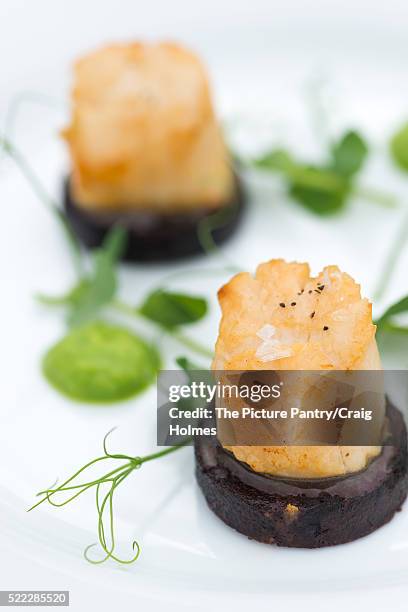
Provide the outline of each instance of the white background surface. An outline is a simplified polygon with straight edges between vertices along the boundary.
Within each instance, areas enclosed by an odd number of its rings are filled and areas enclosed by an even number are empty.
[[[2,294],[2,399],[0,413],[0,589],[70,589],[73,610],[111,610],[117,600],[119,610],[194,609],[247,609],[258,604],[271,609],[277,605],[356,610],[367,604],[373,609],[406,609],[408,565],[408,516],[407,508],[387,526],[362,541],[329,550],[311,551],[278,550],[251,542],[228,529],[209,513],[194,483],[191,451],[187,449],[163,462],[146,466],[128,481],[118,499],[119,536],[124,555],[133,536],[141,542],[144,555],[132,568],[91,567],[81,558],[81,550],[95,539],[95,512],[92,498],[59,512],[48,509],[27,516],[24,512],[35,492],[100,452],[101,437],[114,425],[119,425],[111,443],[115,449],[138,455],[153,448],[155,435],[154,390],[121,405],[100,408],[67,402],[49,388],[39,374],[39,359],[48,346],[63,334],[63,319],[35,305],[31,295],[39,290],[57,293],[68,286],[71,276],[68,257],[57,229],[13,166],[3,159],[0,166]],[[361,126],[373,144],[374,151],[362,182],[400,194],[401,208],[390,212],[359,200],[338,220],[318,220],[280,196],[275,184],[249,179],[253,208],[241,233],[225,248],[225,257],[250,270],[260,261],[276,256],[309,261],[315,271],[325,264],[336,263],[359,279],[366,294],[372,294],[381,264],[408,202],[408,183],[384,158],[387,138],[399,121],[408,115],[407,41],[408,5],[402,2],[320,2],[202,1],[188,2],[38,1],[2,0],[0,7],[0,117],[3,121],[12,95],[26,90],[48,95],[56,108],[25,104],[21,108],[12,134],[29,157],[50,192],[57,193],[67,160],[56,135],[64,120],[70,63],[76,55],[100,43],[125,38],[174,38],[192,46],[207,60],[220,113],[239,142],[249,149],[263,142],[292,143],[300,153],[319,154],[319,143],[305,99],[309,84],[321,80],[325,81],[332,132],[343,126]],[[170,268],[138,266],[121,270],[121,295],[136,303]],[[215,339],[219,314],[214,298],[210,318],[189,332],[210,344]],[[402,258],[384,303],[407,293],[406,261]],[[178,286],[213,296],[223,278],[198,278]],[[385,354],[387,365],[408,366],[405,347]],[[183,351],[170,343],[164,344],[168,360]],[[198,261],[193,266],[218,266],[219,261]]]

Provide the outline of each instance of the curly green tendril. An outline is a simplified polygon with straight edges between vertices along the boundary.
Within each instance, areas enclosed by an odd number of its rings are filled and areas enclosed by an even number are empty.
[[[86,547],[84,554],[85,559],[92,564],[100,564],[110,559],[122,564],[132,564],[138,559],[141,550],[137,541],[132,541],[132,549],[134,553],[129,559],[122,559],[115,554],[116,541],[115,536],[114,506],[113,501],[114,493],[119,486],[133,471],[138,469],[145,463],[165,456],[185,446],[188,441],[176,446],[169,447],[161,451],[140,457],[134,457],[124,454],[113,454],[108,452],[106,444],[107,438],[115,428],[105,435],[103,442],[103,455],[88,462],[60,485],[56,487],[56,483],[49,488],[39,492],[37,496],[43,496],[41,500],[32,506],[28,511],[35,509],[46,501],[54,507],[63,507],[88,490],[94,488],[95,492],[98,523],[98,542],[105,554],[101,559],[94,559],[89,556],[89,550],[99,544],[94,543]],[[93,480],[75,484],[76,480],[87,470],[96,464],[108,460],[115,460],[123,462],[118,467]],[[68,498],[60,502],[55,501],[55,496],[62,493],[69,493]]]

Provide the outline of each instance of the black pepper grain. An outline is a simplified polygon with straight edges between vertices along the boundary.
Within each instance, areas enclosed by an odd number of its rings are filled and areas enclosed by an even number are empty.
[[[330,328],[328,326],[324,326],[323,329],[325,331],[326,331]]]
[[[285,303],[281,302],[280,304],[279,302],[279,306],[283,308],[285,308]]]
[[[310,315],[310,317],[312,320],[315,315],[315,311],[313,311]]]

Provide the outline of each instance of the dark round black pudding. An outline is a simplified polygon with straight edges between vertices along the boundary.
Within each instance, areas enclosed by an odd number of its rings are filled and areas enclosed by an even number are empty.
[[[203,206],[188,212],[169,214],[165,214],[152,211],[96,212],[81,208],[72,197],[69,180],[64,183],[64,206],[66,215],[75,234],[85,246],[92,249],[100,246],[108,231],[117,223],[126,229],[128,238],[126,250],[122,259],[130,261],[167,261],[200,254],[204,252],[198,233],[203,222],[207,221],[212,230],[211,234],[215,244],[220,245],[235,232],[242,218],[246,201],[245,193],[240,178],[235,174],[234,192],[230,201],[216,211]]]
[[[389,521],[400,508],[406,497],[408,488],[407,432],[402,415],[389,401],[387,407],[388,429],[390,437],[390,445],[384,446],[380,455],[372,461],[365,470],[348,476],[319,479],[288,479],[271,477],[257,473],[243,463],[238,461],[215,440],[210,438],[199,438],[195,440],[196,476],[200,487],[210,508],[227,524],[248,537],[265,543],[288,547],[316,548],[340,544],[355,540],[372,532]]]

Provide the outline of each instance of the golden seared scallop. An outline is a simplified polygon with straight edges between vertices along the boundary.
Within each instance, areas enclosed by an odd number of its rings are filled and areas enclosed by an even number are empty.
[[[311,276],[309,265],[305,263],[288,263],[282,260],[272,260],[259,266],[254,276],[247,273],[238,274],[218,292],[222,315],[213,365],[213,370],[382,370],[375,337],[376,328],[372,321],[372,308],[369,301],[361,297],[360,286],[348,275],[335,266],[328,266],[316,277]],[[381,446],[232,446],[228,447],[238,460],[245,462],[257,472],[294,477],[321,477],[341,475],[363,469],[381,450]],[[382,428],[385,407],[382,396],[375,408],[376,423]],[[308,384],[303,377],[302,385]]]
[[[77,204],[88,210],[119,210],[146,209],[167,212],[190,210],[197,206],[217,209],[230,199],[233,189],[233,177],[228,153],[214,112],[208,79],[202,63],[191,51],[172,43],[146,44],[136,43],[109,45],[86,55],[76,62],[72,95],[72,111],[70,124],[63,133],[69,147],[72,166],[71,184],[72,196]]]

